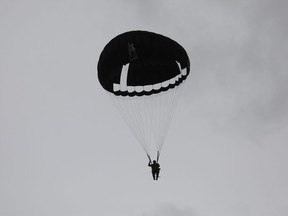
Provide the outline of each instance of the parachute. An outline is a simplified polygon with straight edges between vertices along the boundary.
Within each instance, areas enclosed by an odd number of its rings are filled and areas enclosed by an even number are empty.
[[[104,48],[100,55],[97,67],[98,71],[98,79],[103,88],[107,91],[139,142],[150,160],[151,157],[159,159],[163,144],[177,104],[180,97],[185,79],[188,77],[190,70],[190,63],[189,58],[184,48],[175,41],[165,36],[151,32],[145,31],[129,31],[121,34],[112,39]]]

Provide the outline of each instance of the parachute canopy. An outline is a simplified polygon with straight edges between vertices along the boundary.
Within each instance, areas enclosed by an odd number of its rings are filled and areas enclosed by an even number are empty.
[[[98,64],[98,77],[103,88],[115,95],[130,96],[138,96],[155,94],[173,88],[181,83],[188,76],[189,72],[190,64],[188,56],[181,45],[169,38],[155,33],[144,31],[131,31],[119,35],[110,41],[105,47],[100,56]],[[185,67],[187,69],[181,72]]]
[[[173,40],[160,34],[144,31],[130,31],[117,36],[108,43],[100,55],[98,63],[98,79],[103,88],[108,91],[116,106],[119,110],[146,153],[149,158],[155,156],[158,161],[165,137],[178,101],[180,97],[183,82],[189,74],[190,70],[190,64],[188,56],[183,47]]]

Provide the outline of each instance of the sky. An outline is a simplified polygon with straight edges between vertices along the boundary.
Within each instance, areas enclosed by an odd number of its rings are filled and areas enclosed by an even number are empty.
[[[288,51],[287,0],[281,0],[141,0],[52,0],[48,1],[40,0],[0,0],[0,216],[85,216],[100,215],[107,216],[256,216],[288,216],[288,144],[288,80],[287,65]],[[99,56],[105,45],[116,35],[131,30],[144,30],[156,32],[174,39],[186,49],[191,61],[191,73],[185,87],[163,147],[160,161],[161,167],[161,178],[153,182],[144,151],[97,80],[96,69]]]

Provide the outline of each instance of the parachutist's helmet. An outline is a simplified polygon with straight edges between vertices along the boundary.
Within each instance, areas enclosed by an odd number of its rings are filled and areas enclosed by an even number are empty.
[[[156,160],[153,160],[154,165],[156,162]]]

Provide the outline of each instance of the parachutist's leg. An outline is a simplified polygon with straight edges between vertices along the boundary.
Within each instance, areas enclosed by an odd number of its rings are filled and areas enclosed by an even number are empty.
[[[156,175],[156,180],[158,180],[159,174],[159,172],[157,172]]]
[[[155,180],[155,174],[156,173],[152,172],[153,180]]]

